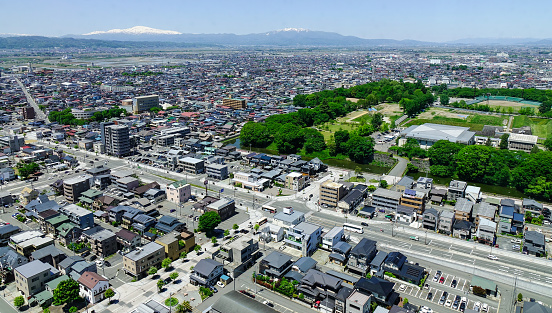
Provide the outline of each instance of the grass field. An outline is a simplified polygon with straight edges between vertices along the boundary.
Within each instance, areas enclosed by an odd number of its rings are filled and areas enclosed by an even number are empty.
[[[349,132],[356,128],[358,125],[347,123],[335,122],[332,124],[328,122],[318,127],[323,135],[325,140],[328,141],[330,138],[331,134],[335,133],[335,132],[340,130],[340,129],[349,131]]]
[[[552,120],[548,119],[532,118],[522,115],[514,117],[512,127],[517,128],[525,126],[530,126],[533,135],[543,138],[547,138],[552,132]]]
[[[437,115],[430,118],[417,118],[410,121],[406,123],[406,127],[414,125],[420,125],[426,123],[430,123],[447,125],[465,127],[469,127],[473,131],[479,131],[483,129],[484,125],[490,125],[503,126],[504,118],[499,116],[483,115],[470,115],[465,119],[460,118],[448,117]]]

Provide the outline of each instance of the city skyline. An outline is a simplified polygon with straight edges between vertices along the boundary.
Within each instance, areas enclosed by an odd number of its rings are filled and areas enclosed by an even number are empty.
[[[59,0],[45,2],[28,0],[2,3],[4,12],[14,12],[3,17],[0,26],[1,33],[49,36],[79,35],[96,31],[107,31],[113,29],[124,29],[139,25],[185,33],[198,33],[209,34],[224,33],[243,34],[260,33],[288,28],[301,28],[316,31],[334,32],[343,35],[371,39],[418,40],[436,42],[445,42],[468,38],[532,38],[543,39],[552,37],[546,27],[548,20],[546,15],[552,8],[552,2],[537,1],[530,7],[516,1],[447,1],[428,0],[423,2],[397,1],[392,4],[369,1],[348,1],[339,3],[331,1],[282,1],[262,3],[245,0],[238,0],[230,2],[216,1],[201,3],[186,1],[164,1],[159,5],[144,1],[112,1],[78,2]]]

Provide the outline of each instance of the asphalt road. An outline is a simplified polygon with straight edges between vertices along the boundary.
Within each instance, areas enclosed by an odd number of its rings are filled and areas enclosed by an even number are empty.
[[[31,94],[28,91],[26,87],[17,77],[13,76],[13,77],[17,82],[21,88],[25,95],[29,104],[34,108],[35,112],[35,114],[38,118],[39,119],[44,120],[47,122],[45,123],[50,123],[48,118],[46,114],[41,110],[39,108]]]

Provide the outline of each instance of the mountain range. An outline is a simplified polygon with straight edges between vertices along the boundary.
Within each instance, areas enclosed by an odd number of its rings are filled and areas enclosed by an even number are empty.
[[[289,28],[261,33],[238,35],[229,33],[215,34],[200,34],[182,33],[177,31],[156,29],[144,26],[136,26],[125,29],[113,29],[105,31],[94,31],[79,35],[67,35],[59,37],[47,37],[12,34],[0,34],[0,48],[14,49],[21,48],[45,48],[62,47],[66,48],[107,47],[117,48],[124,47],[143,48],[162,47],[233,46],[252,46],[309,47],[422,47],[457,46],[502,46],[515,45],[552,46],[552,39],[518,38],[469,38],[445,42],[431,42],[411,40],[377,39],[366,39],[353,36],[346,36],[333,32],[315,31],[299,28]]]

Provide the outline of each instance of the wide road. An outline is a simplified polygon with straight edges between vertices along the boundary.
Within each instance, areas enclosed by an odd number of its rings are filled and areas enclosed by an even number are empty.
[[[12,76],[17,82],[21,88],[25,95],[29,104],[34,108],[35,112],[35,115],[39,118],[37,119],[43,120],[47,123],[51,123],[50,122],[47,115],[39,108],[31,94],[28,91],[26,87],[17,77],[13,76]]]

